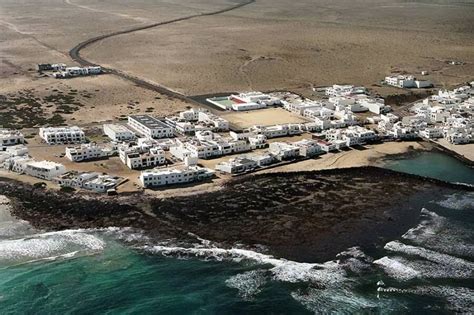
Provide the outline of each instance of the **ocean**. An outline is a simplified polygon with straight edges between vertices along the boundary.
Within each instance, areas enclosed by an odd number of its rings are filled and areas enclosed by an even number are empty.
[[[171,242],[156,243],[137,230],[113,228],[92,230],[68,230],[56,232],[44,232],[33,229],[28,223],[11,217],[8,211],[8,200],[0,197],[0,314],[263,314],[305,314],[320,313],[349,314],[356,313],[389,314],[412,313],[421,314],[463,312],[474,312],[474,193],[453,194],[448,192],[423,201],[419,222],[398,239],[391,240],[383,248],[367,251],[356,247],[349,248],[330,261],[318,264],[294,262],[239,248],[222,249],[205,240],[191,248],[183,248]],[[474,171],[455,159],[441,153],[425,152],[402,159],[388,161],[386,167],[399,171],[434,177],[449,181],[474,184]]]

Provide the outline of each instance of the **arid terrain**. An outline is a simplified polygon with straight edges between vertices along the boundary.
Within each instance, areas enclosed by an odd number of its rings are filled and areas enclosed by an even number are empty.
[[[343,82],[371,86],[393,71],[418,73],[426,69],[438,87],[450,86],[467,81],[473,72],[473,26],[474,6],[471,2],[443,1],[336,1],[322,0],[318,1],[258,0],[239,9],[212,16],[204,16],[105,39],[86,48],[82,54],[93,62],[124,71],[189,95],[227,91],[288,89],[293,90],[305,90],[309,87]],[[53,85],[49,79],[36,77],[30,70],[39,62],[64,62],[72,64],[67,52],[78,43],[92,37],[132,27],[170,20],[185,16],[219,10],[232,5],[237,2],[212,0],[178,1],[95,1],[83,0],[25,1],[21,2],[2,0],[0,4],[1,53],[0,94],[22,86],[27,89]],[[99,103],[108,109],[107,113],[95,108],[94,115],[108,115],[118,107],[116,98],[136,101],[160,108],[179,107],[184,104],[152,103],[152,98],[125,82],[104,76],[99,79],[87,78],[74,79],[73,89],[100,90],[100,94],[90,99],[89,104]],[[447,65],[446,60],[464,61],[463,65]],[[388,94],[396,92],[394,88],[381,88],[380,92]]]

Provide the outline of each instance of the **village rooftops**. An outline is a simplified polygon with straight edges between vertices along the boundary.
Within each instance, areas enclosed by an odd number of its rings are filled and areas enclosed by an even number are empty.
[[[128,117],[132,119],[133,119],[139,123],[150,129],[170,128],[169,127],[169,126],[160,120],[149,115],[132,115]]]

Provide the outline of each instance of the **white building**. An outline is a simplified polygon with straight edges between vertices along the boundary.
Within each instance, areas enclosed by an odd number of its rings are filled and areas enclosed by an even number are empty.
[[[5,147],[13,145],[20,144],[24,143],[24,137],[22,133],[16,130],[4,129],[0,129],[0,151],[3,151],[2,147]]]
[[[222,118],[207,111],[200,111],[198,114],[198,121],[205,124],[210,126],[213,131],[228,131],[229,129],[229,122],[226,120]]]
[[[415,84],[417,88],[429,88],[433,87],[433,85],[431,81],[427,80],[415,80]]]
[[[384,100],[382,99],[377,99],[369,98],[367,99],[363,99],[359,101],[360,105],[366,108],[371,112],[377,114],[382,114],[387,112],[390,111],[390,106],[384,104]]]
[[[357,94],[365,94],[367,91],[367,89],[363,87],[356,87],[352,85],[338,85],[336,84],[331,87],[326,88],[325,93],[329,96],[345,96]]]
[[[264,148],[267,144],[267,137],[264,135],[253,135],[248,138],[248,141],[250,145],[250,149],[252,149],[252,150]]]
[[[299,147],[299,155],[305,157],[312,157],[318,155],[325,153],[324,152],[318,142],[314,140],[304,139],[299,141],[291,143],[295,146]]]
[[[174,133],[173,128],[168,125],[161,120],[160,120],[148,115],[133,115],[128,117],[128,125],[142,135],[146,137],[157,139],[158,138],[166,138],[173,137]]]
[[[216,165],[215,169],[222,172],[231,174],[235,174],[252,171],[258,168],[258,163],[254,160],[250,159],[246,157],[237,157],[235,158],[230,159],[226,162],[221,162]]]
[[[419,135],[424,138],[431,139],[443,138],[443,129],[441,128],[433,127],[431,128],[427,128],[420,131],[419,130]]]
[[[119,148],[119,157],[121,161],[131,169],[140,169],[153,167],[165,164],[166,160],[164,151],[160,148],[144,148],[136,146],[134,147],[129,147],[123,146]]]
[[[95,66],[79,67],[75,66],[73,67],[67,67],[63,69],[58,69],[58,73],[54,73],[54,77],[57,78],[66,78],[73,77],[90,75],[99,74],[102,72],[102,68],[99,66]]]
[[[265,126],[255,126],[249,129],[252,133],[264,135],[268,139],[272,138],[288,136],[302,134],[301,126],[298,124],[281,124],[283,125]]]
[[[58,176],[53,179],[55,183],[62,187],[81,188],[89,190],[100,193],[103,193],[115,189],[118,184],[122,181],[121,177],[107,175],[94,172],[90,173],[67,172],[67,173]]]
[[[277,160],[273,155],[266,153],[262,154],[253,154],[245,156],[247,157],[247,158],[256,162],[258,167],[263,167],[275,163]]]
[[[389,76],[385,77],[385,83],[396,87],[405,88],[415,88],[416,86],[415,79],[413,76],[395,75],[393,76]]]
[[[52,145],[57,144],[77,144],[86,142],[86,138],[84,133],[81,128],[75,126],[70,127],[56,127],[40,128],[39,133],[40,137],[47,143]]]
[[[98,159],[112,155],[114,151],[110,150],[106,150],[99,146],[95,143],[90,143],[86,144],[81,144],[80,146],[70,147],[65,148],[65,156],[70,160],[74,162],[78,162],[90,160]]]
[[[261,109],[266,107],[266,105],[261,103],[255,103],[251,102],[253,103],[235,103],[231,105],[232,110],[237,111],[244,111]]]
[[[104,134],[108,136],[111,140],[119,142],[126,141],[130,141],[135,139],[136,137],[134,133],[126,127],[122,125],[114,124],[104,124],[103,126],[103,130]]]
[[[321,140],[317,140],[318,145],[320,146],[323,151],[327,153],[332,151],[336,151],[338,148],[339,147],[335,144],[327,141]]]
[[[302,115],[306,109],[321,109],[322,107],[322,103],[313,101],[306,101],[301,103],[297,102],[285,102],[284,107],[284,109],[297,114]]]
[[[269,152],[274,155],[277,159],[282,160],[294,159],[300,155],[300,147],[297,146],[293,144],[289,144],[284,142],[274,142],[269,144]]]
[[[93,191],[103,193],[111,190],[115,190],[116,186],[122,181],[122,178],[114,176],[106,175],[98,175],[98,176],[90,180],[84,182],[82,188]]]
[[[66,171],[64,165],[55,162],[47,161],[41,161],[29,160],[22,164],[23,170],[19,173],[24,173],[31,176],[47,180],[51,180],[55,177],[65,173]]]
[[[201,111],[202,110],[198,109],[191,108],[191,109],[179,113],[179,117],[181,120],[188,121],[198,121],[199,119],[199,114]]]
[[[468,129],[464,128],[445,128],[444,133],[444,138],[449,142],[453,144],[459,145],[460,144],[467,144],[473,142],[474,142],[474,136],[472,130],[470,132]]]
[[[139,179],[143,187],[147,188],[151,187],[155,187],[178,184],[183,184],[192,182],[199,181],[210,178],[214,175],[213,171],[209,169],[196,166],[188,166],[183,168],[175,168],[157,169],[149,170],[141,172]]]
[[[392,113],[387,113],[385,114],[381,114],[380,117],[381,120],[387,123],[394,123],[398,121],[399,119],[400,118]]]

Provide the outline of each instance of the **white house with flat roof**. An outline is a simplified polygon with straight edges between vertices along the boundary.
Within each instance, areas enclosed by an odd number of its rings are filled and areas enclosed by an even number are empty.
[[[104,134],[108,136],[111,140],[119,142],[126,141],[130,141],[135,139],[136,137],[134,133],[129,129],[126,126],[117,124],[104,124],[103,126],[103,130]]]
[[[99,159],[105,157],[110,156],[117,151],[111,150],[107,150],[99,146],[95,143],[89,143],[85,144],[81,144],[80,146],[68,147],[65,150],[65,156],[70,160],[74,162],[78,162],[90,160]]]
[[[0,151],[2,151],[1,147],[5,147],[24,143],[24,137],[22,133],[20,131],[8,129],[0,129]]]
[[[293,144],[291,144],[284,142],[274,142],[269,144],[269,152],[274,155],[277,159],[282,160],[286,160],[295,158],[299,156],[300,154],[300,147],[297,146]]]
[[[262,154],[250,154],[246,156],[247,158],[256,162],[259,167],[263,167],[275,163],[277,160],[272,154],[268,153],[264,153]]]
[[[40,128],[39,133],[40,137],[47,143],[51,145],[60,144],[74,144],[85,143],[86,141],[85,133],[82,130],[82,129],[76,126],[70,127],[54,127]]]
[[[221,162],[216,165],[215,169],[222,172],[232,174],[236,174],[254,170],[259,167],[257,161],[248,158],[244,156],[232,158],[227,161]]]
[[[197,166],[188,166],[181,168],[169,168],[157,169],[142,171],[139,178],[142,186],[146,188],[163,186],[170,185],[180,184],[184,184],[192,182],[204,180],[210,178],[214,176],[214,171],[209,169]]]
[[[295,146],[299,147],[299,155],[305,157],[311,157],[325,153],[320,146],[317,141],[308,139],[304,139],[299,141],[291,143]]]
[[[84,173],[80,173],[73,171],[57,176],[52,180],[61,187],[81,188],[89,190],[100,193],[103,193],[115,188],[122,181],[122,177],[113,176],[105,174],[101,174],[96,172]]]
[[[67,169],[62,164],[50,161],[41,161],[29,160],[24,165],[23,173],[38,178],[47,180],[51,180],[55,177],[65,173]]]
[[[165,152],[160,148],[155,147],[151,148],[147,148],[135,146],[134,147],[120,146],[119,149],[119,157],[121,161],[131,169],[140,169],[152,167],[165,164],[166,162]]]
[[[199,113],[203,110],[199,109],[191,108],[191,109],[184,111],[180,112],[179,114],[179,118],[185,121],[198,121],[199,119]]]
[[[420,131],[419,130],[419,135],[424,138],[431,139],[443,138],[444,134],[443,133],[443,129],[439,127],[432,127],[424,129]]]
[[[222,118],[207,111],[200,111],[198,114],[198,121],[205,124],[209,125],[213,131],[228,131],[230,126],[228,121]]]
[[[174,132],[172,127],[171,127],[163,121],[153,117],[149,115],[132,115],[128,117],[128,125],[134,130],[135,130],[143,136],[157,139],[158,138],[165,138],[174,137]]]
[[[401,88],[412,88],[416,87],[415,79],[413,76],[397,75],[391,75],[393,76],[389,76],[385,77],[385,83],[389,85]]]

